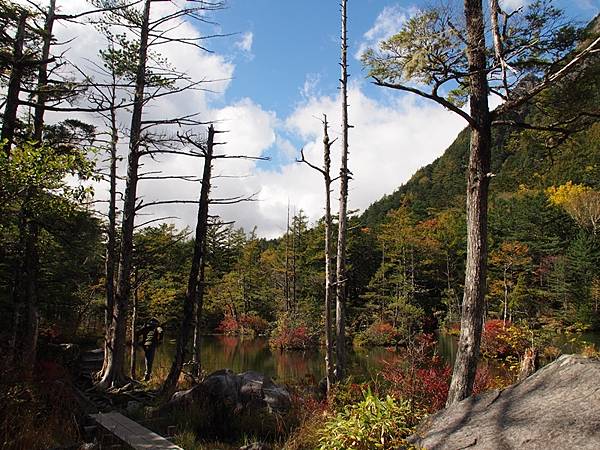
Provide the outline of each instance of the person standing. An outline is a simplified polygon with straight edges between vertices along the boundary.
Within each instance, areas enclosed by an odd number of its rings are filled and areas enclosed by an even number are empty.
[[[149,381],[152,372],[152,368],[157,346],[162,342],[163,334],[163,330],[160,326],[159,321],[155,318],[153,318],[148,321],[146,325],[137,332],[136,337],[136,341],[140,343],[143,346],[145,358],[145,368],[144,381]]]

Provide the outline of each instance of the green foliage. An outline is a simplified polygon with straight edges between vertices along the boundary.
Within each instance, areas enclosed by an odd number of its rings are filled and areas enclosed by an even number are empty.
[[[0,254],[0,278],[2,285],[9,287],[0,291],[0,304],[2,321],[9,321],[13,307],[10,296],[19,300],[24,294],[21,277],[17,276],[19,268],[23,266],[25,243],[34,224],[37,228],[36,244],[39,261],[37,276],[38,306],[41,310],[42,328],[46,328],[49,322],[56,323],[58,317],[64,334],[72,334],[90,310],[99,294],[98,284],[102,257],[100,223],[80,204],[89,198],[91,189],[83,183],[93,178],[94,163],[85,152],[75,146],[41,147],[26,143],[13,148],[9,157],[3,150],[0,154],[0,238],[3,248]],[[5,329],[11,328],[4,322]]]
[[[356,404],[346,406],[344,410],[328,421],[321,431],[320,450],[344,450],[353,449],[357,450],[407,448],[406,438],[413,432],[415,427],[424,416],[424,413],[414,408],[410,402],[401,400],[395,400],[388,395],[383,399],[378,398],[369,391],[365,391],[363,400]]]

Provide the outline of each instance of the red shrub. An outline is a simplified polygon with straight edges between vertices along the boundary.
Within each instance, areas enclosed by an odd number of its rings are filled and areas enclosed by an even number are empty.
[[[391,393],[395,396],[413,401],[416,405],[432,413],[444,407],[447,399],[452,373],[452,368],[442,360],[440,356],[433,353],[436,345],[435,337],[431,334],[422,334],[417,337],[413,345],[405,350],[401,359],[393,364],[385,364],[382,373],[384,379],[391,383]],[[494,384],[494,380],[489,369],[485,367],[478,367],[473,394],[478,394],[491,388]]]
[[[284,349],[304,349],[313,345],[314,345],[314,339],[305,325],[291,326],[284,325],[277,330],[278,331],[270,340],[270,344],[272,347]]]
[[[256,315],[242,315],[240,318],[240,323],[242,328],[250,331],[254,334],[262,334],[266,332],[269,325],[267,321],[260,317]]]
[[[241,314],[237,320],[229,314],[225,316],[216,329],[217,332],[228,335],[245,335],[249,334],[252,335],[265,333],[268,328],[268,322],[262,318],[256,315],[251,315]]]
[[[233,335],[238,334],[239,329],[239,325],[237,321],[231,315],[226,315],[220,323],[216,329],[217,332],[228,335]]]
[[[506,324],[501,320],[490,320],[485,323],[482,335],[481,352],[485,356],[493,358],[498,357],[502,357],[508,355],[510,351],[510,346],[507,337],[506,330],[511,326],[510,322],[506,322]]]

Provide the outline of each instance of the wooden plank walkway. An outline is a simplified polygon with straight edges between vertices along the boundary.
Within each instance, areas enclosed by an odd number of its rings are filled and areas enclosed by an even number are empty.
[[[124,443],[136,450],[146,450],[150,449],[157,450],[183,450],[182,448],[174,444],[163,437],[151,431],[134,421],[116,412],[104,413],[90,415],[102,427],[113,434]]]

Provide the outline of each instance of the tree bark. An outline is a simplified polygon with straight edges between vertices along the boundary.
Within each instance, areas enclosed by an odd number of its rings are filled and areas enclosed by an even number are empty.
[[[115,294],[116,248],[116,220],[117,158],[118,133],[115,104],[116,100],[116,80],[113,70],[113,84],[111,92],[111,100],[110,120],[111,132],[110,155],[110,172],[109,201],[107,238],[105,268],[106,279],[105,284],[106,295],[105,304],[105,320],[104,324],[105,332],[105,355],[109,352],[108,346],[110,341],[110,331],[114,313]],[[108,358],[104,358],[103,371],[106,367]]]
[[[286,226],[285,245],[285,276],[284,280],[285,284],[284,288],[285,290],[284,294],[285,298],[285,308],[288,313],[291,311],[290,301],[289,276],[289,234],[290,230],[289,221],[289,201],[288,199],[287,218]]]
[[[196,299],[195,324],[194,333],[193,350],[194,376],[199,381],[202,375],[201,338],[200,327],[202,315],[205,286],[206,246],[207,248],[206,239],[205,238],[202,254],[199,277],[198,281]]]
[[[346,370],[345,316],[346,296],[347,292],[346,275],[346,248],[347,214],[348,181],[349,177],[348,164],[348,106],[347,83],[348,79],[347,68],[347,0],[342,0],[341,17],[342,21],[341,34],[341,77],[340,81],[342,102],[342,155],[340,173],[340,190],[338,232],[337,262],[336,279],[337,277],[336,304],[336,375],[338,380],[344,379]]]
[[[41,60],[42,61],[39,67],[38,72],[37,92],[36,105],[34,113],[34,141],[41,143],[43,136],[43,131],[45,108],[47,96],[46,90],[48,87],[48,62],[50,54],[50,49],[52,41],[54,20],[55,20],[55,10],[56,0],[50,0],[45,22]]]
[[[488,85],[486,75],[486,50],[482,0],[465,0],[464,5],[467,30],[467,53],[470,77],[470,114],[475,124],[471,127],[470,152],[467,186],[467,254],[461,324],[461,331],[447,405],[461,400],[471,395],[474,383],[479,353],[483,320],[485,286],[487,266],[487,216],[489,177],[491,153],[491,121],[488,102]]]
[[[204,165],[195,236],[194,251],[188,281],[183,310],[183,316],[177,342],[175,356],[169,373],[162,387],[161,396],[165,401],[175,392],[185,358],[185,353],[194,321],[194,306],[196,302],[201,264],[204,254],[208,220],[209,195],[211,186],[211,177],[215,130],[212,124],[208,132],[208,138],[204,155]]]
[[[137,269],[135,272],[135,287],[133,295],[133,299],[131,319],[131,341],[130,364],[130,375],[131,379],[135,379],[136,373],[137,344],[136,341],[137,314],[138,300],[138,284]]]
[[[8,86],[6,97],[6,101],[1,130],[0,140],[5,142],[5,151],[9,156],[14,139],[14,134],[16,126],[17,114],[19,103],[19,96],[21,88],[21,82],[23,74],[23,50],[24,44],[27,13],[23,12],[20,16],[16,33],[12,57],[12,66]]]
[[[327,116],[324,114],[324,136],[323,140],[324,148],[324,167],[323,171],[325,183],[325,270],[326,277],[325,296],[325,317],[326,339],[326,354],[325,358],[326,372],[327,391],[330,392],[331,387],[335,380],[333,354],[332,311],[332,303],[335,293],[334,287],[335,283],[335,275],[333,271],[333,261],[334,259],[332,241],[331,193],[331,181],[330,172],[331,160],[330,153],[331,143],[329,139],[328,132]]]
[[[127,181],[123,208],[122,237],[117,288],[115,295],[114,313],[111,321],[109,345],[105,348],[109,351],[105,354],[106,364],[98,387],[104,389],[121,384],[125,381],[124,364],[126,333],[126,325],[129,297],[131,293],[131,274],[133,247],[133,237],[136,208],[138,173],[140,153],[142,115],[144,104],[144,91],[146,83],[146,67],[148,48],[149,25],[151,0],[146,0],[144,8],[140,39],[140,45],[136,78],[136,85],[130,131],[130,140],[128,160]]]

